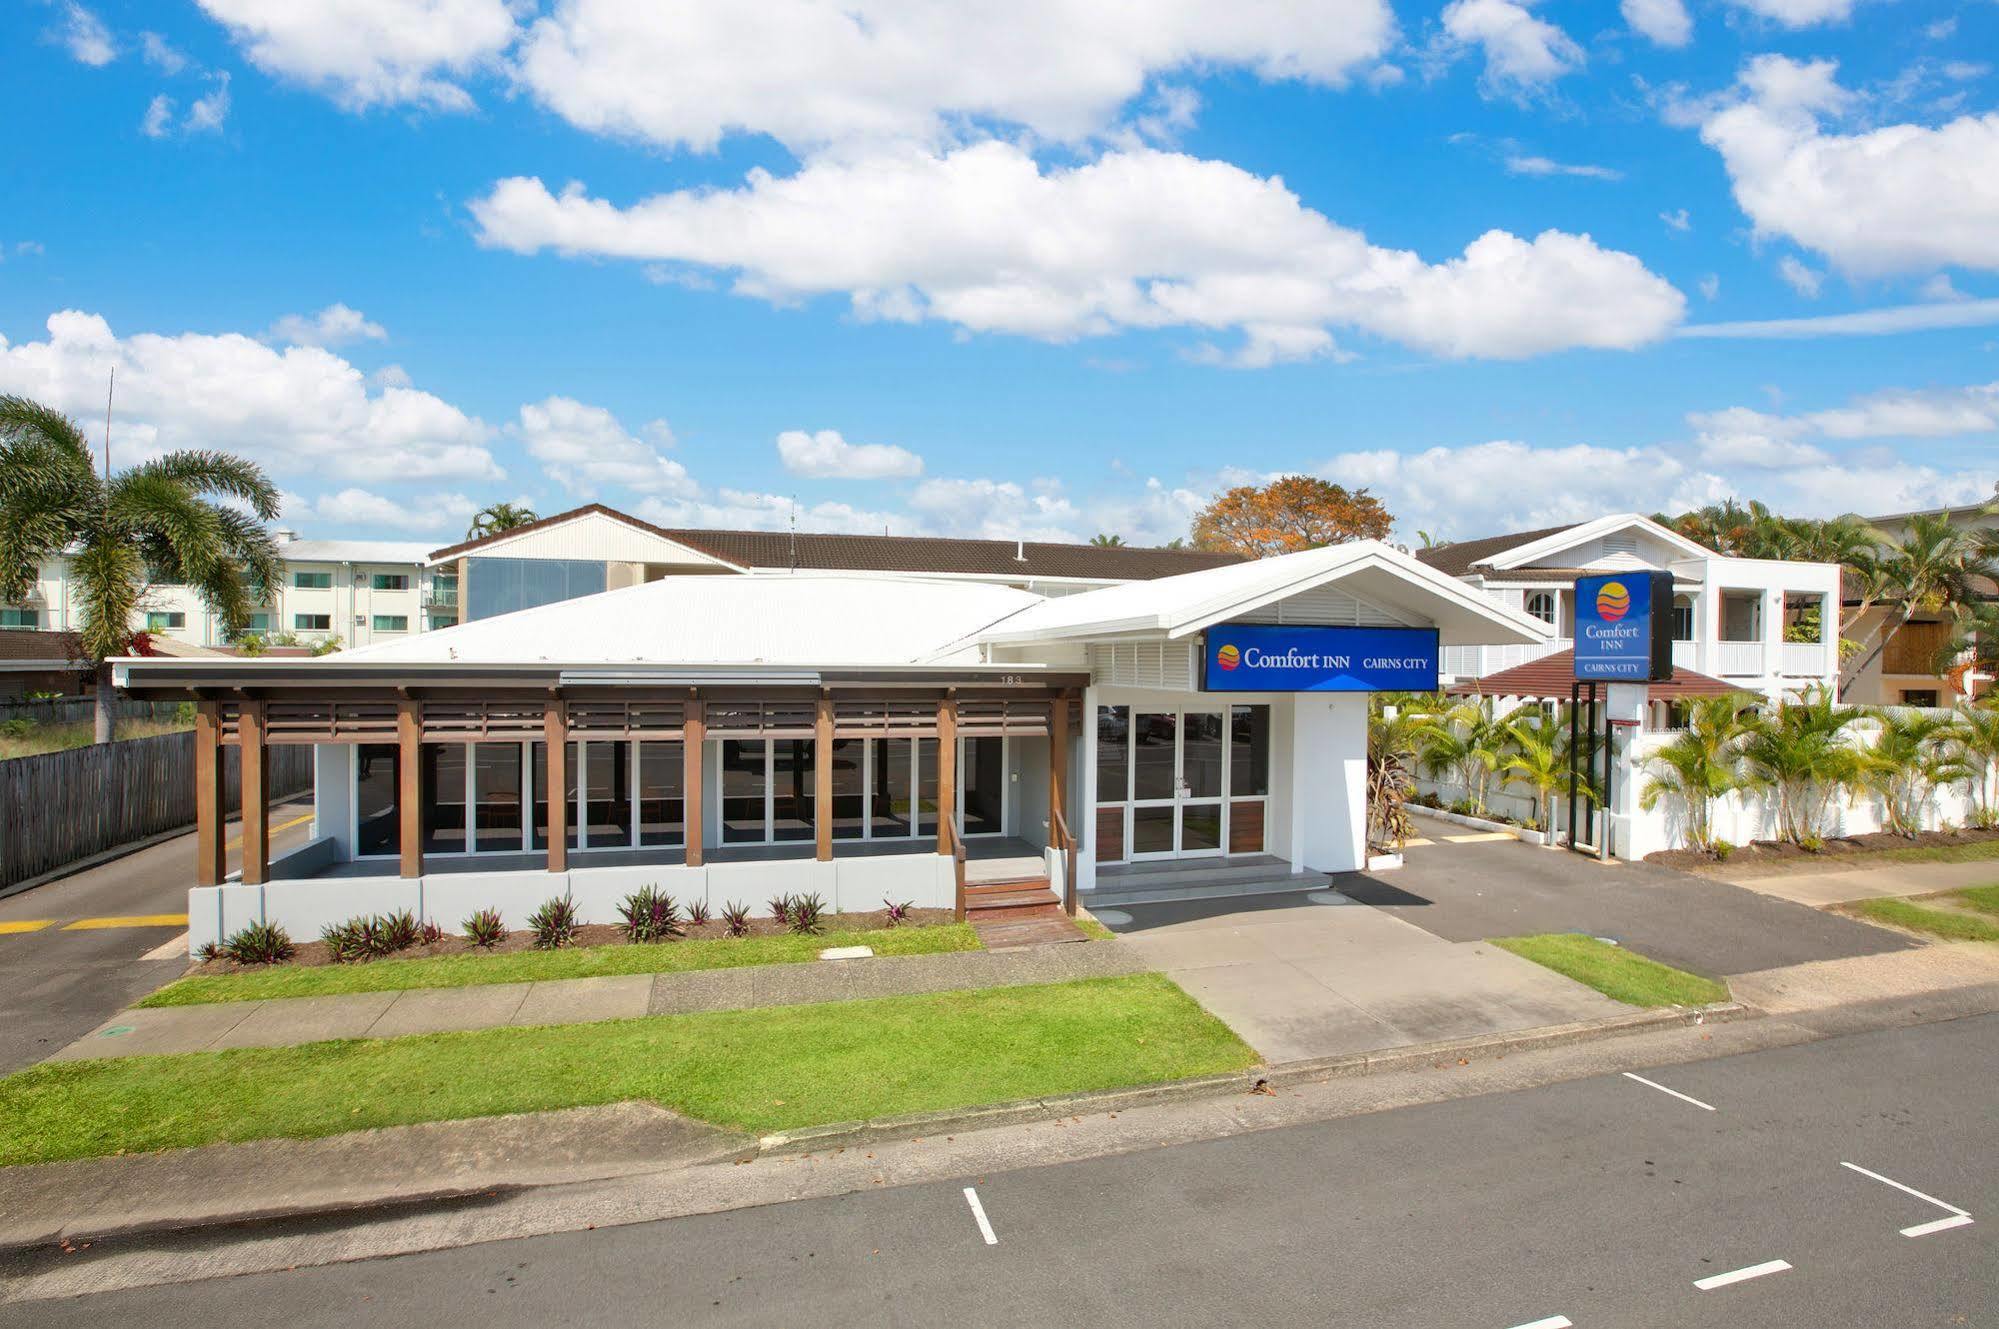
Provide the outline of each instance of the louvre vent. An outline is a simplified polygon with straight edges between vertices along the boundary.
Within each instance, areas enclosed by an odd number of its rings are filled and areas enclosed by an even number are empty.
[[[1097,685],[1131,687],[1175,691],[1191,691],[1196,687],[1194,647],[1190,642],[1129,642],[1094,645],[1090,648],[1090,661],[1093,680]]]

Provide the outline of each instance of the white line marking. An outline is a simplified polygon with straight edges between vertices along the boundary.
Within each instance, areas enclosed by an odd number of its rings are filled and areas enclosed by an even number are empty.
[[[1718,1110],[1711,1105],[1662,1085],[1629,1072],[1624,1072],[1625,1077],[1703,1109],[1711,1112]]]
[[[1774,1273],[1790,1270],[1792,1266],[1782,1259],[1774,1260],[1697,1280],[1693,1285],[1700,1290],[1711,1290]]]
[[[1902,1235],[1913,1238],[1972,1224],[1974,1220],[1968,1215],[1956,1214],[1951,1216],[1900,1230]]]
[[[1573,1323],[1566,1316],[1556,1315],[1513,1327],[1516,1329],[1573,1329]]]
[[[986,1245],[997,1245],[998,1240],[976,1193],[974,1187],[966,1187],[963,1191]]]
[[[1866,1176],[1958,1216],[1968,1216],[1968,1211],[1948,1203],[1884,1176],[1848,1162],[1842,1161],[1841,1166]]]

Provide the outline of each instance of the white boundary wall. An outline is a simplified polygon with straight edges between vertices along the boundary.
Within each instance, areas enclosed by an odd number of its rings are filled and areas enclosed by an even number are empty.
[[[555,874],[541,869],[433,874],[422,877],[333,877],[192,888],[188,898],[190,951],[259,921],[281,924],[296,942],[317,940],[323,927],[360,915],[406,910],[454,934],[477,909],[497,908],[509,930],[526,929],[528,916],[549,899],[566,895],[577,904],[581,924],[607,924],[621,922],[617,909],[623,898],[642,887],[654,884],[684,906],[702,900],[716,916],[731,901],[748,906],[754,916],[769,917],[766,902],[775,895],[819,893],[831,912],[873,910],[886,898],[931,909],[956,907],[956,882],[953,858],[932,852],[832,860],[782,860],[688,866],[670,865],[576,868]]]

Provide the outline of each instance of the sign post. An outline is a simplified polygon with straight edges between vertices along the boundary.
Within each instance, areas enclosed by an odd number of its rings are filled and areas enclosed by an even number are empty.
[[[1671,572],[1640,571],[1577,577],[1574,590],[1574,681],[1571,694],[1570,747],[1569,848],[1581,851],[1577,828],[1578,767],[1584,760],[1584,739],[1594,743],[1599,683],[1636,684],[1670,680],[1673,674],[1670,624],[1674,590]],[[1637,722],[1613,720],[1606,702],[1602,735],[1603,775],[1600,791],[1605,819],[1595,846],[1598,857],[1609,858],[1612,833],[1614,766],[1617,759],[1616,727]],[[1586,722],[1577,723],[1586,688],[1589,712]]]

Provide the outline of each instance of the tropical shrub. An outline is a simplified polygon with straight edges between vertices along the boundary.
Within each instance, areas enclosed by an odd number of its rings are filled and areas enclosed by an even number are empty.
[[[578,924],[578,911],[572,899],[567,896],[551,898],[531,914],[528,919],[529,929],[535,934],[533,944],[536,949],[551,950],[565,947],[573,943]]]
[[[217,942],[209,941],[196,948],[193,954],[195,961],[199,963],[207,963],[220,957],[221,949]]]
[[[826,906],[817,892],[791,898],[787,922],[791,932],[802,935],[816,935],[824,929],[822,920]]]
[[[1914,837],[1920,830],[1940,788],[1981,774],[1962,754],[1959,726],[1952,719],[1916,711],[1889,709],[1871,713],[1879,729],[1873,744],[1857,751],[1856,784],[1881,796],[1888,830],[1907,837]]]
[[[1413,830],[1406,807],[1414,789],[1410,770],[1422,750],[1423,716],[1408,707],[1383,704],[1379,700],[1370,710],[1367,780],[1367,836],[1369,844],[1400,851]]]
[[[445,935],[442,928],[433,920],[427,919],[423,923],[420,931],[419,944],[426,946],[434,945],[441,941]]]
[[[705,899],[691,900],[687,906],[687,921],[692,926],[701,926],[709,922],[711,916],[709,907]]]
[[[330,958],[334,964],[357,963],[388,953],[388,947],[384,944],[381,917],[363,914],[336,924],[329,924],[322,928],[321,939],[328,948]]]
[[[269,964],[291,960],[297,949],[282,925],[256,921],[226,938],[219,948],[220,954],[231,961],[241,964]]]
[[[743,937],[748,935],[750,927],[750,916],[748,906],[732,901],[725,906],[721,916],[727,935],[731,937]]]
[[[1961,756],[1969,769],[1967,779],[1971,805],[1970,823],[1986,830],[1999,825],[1999,806],[1995,806],[1995,786],[1999,786],[1999,702],[1988,699],[1977,704],[1961,706],[1956,713],[1957,745]]]
[[[495,909],[487,908],[475,912],[466,919],[461,926],[461,931],[473,945],[482,949],[491,949],[506,937],[506,931],[500,913]]]
[[[626,897],[619,907],[627,940],[634,943],[652,943],[683,935],[679,908],[672,896],[659,891],[656,885],[648,885]]]
[[[780,925],[789,926],[794,905],[794,898],[787,894],[774,897],[766,904],[772,916]]]
[[[1481,696],[1467,699],[1438,712],[1421,716],[1418,724],[1419,768],[1431,777],[1448,776],[1464,788],[1468,815],[1483,816],[1491,778],[1501,766],[1508,741],[1506,719],[1496,715],[1492,700]]]
[[[390,953],[410,948],[418,943],[422,934],[421,924],[409,910],[399,910],[383,916],[380,921],[381,942],[385,952]]]
[[[897,903],[884,898],[887,925],[891,927],[903,926],[907,921],[913,906],[913,900]]]
[[[1722,855],[1712,829],[1713,803],[1744,784],[1742,747],[1747,736],[1741,707],[1735,696],[1698,698],[1688,704],[1684,728],[1673,739],[1653,752],[1646,762],[1653,775],[1640,796],[1640,807],[1649,812],[1664,798],[1678,803],[1684,814],[1688,840],[1693,847]]]
[[[1780,837],[1810,850],[1812,840],[1822,847],[1829,808],[1836,795],[1856,784],[1860,764],[1859,753],[1845,741],[1847,729],[1861,713],[1837,707],[1826,689],[1816,687],[1794,702],[1758,714],[1748,722],[1741,749],[1751,785],[1769,790],[1774,795]]]

